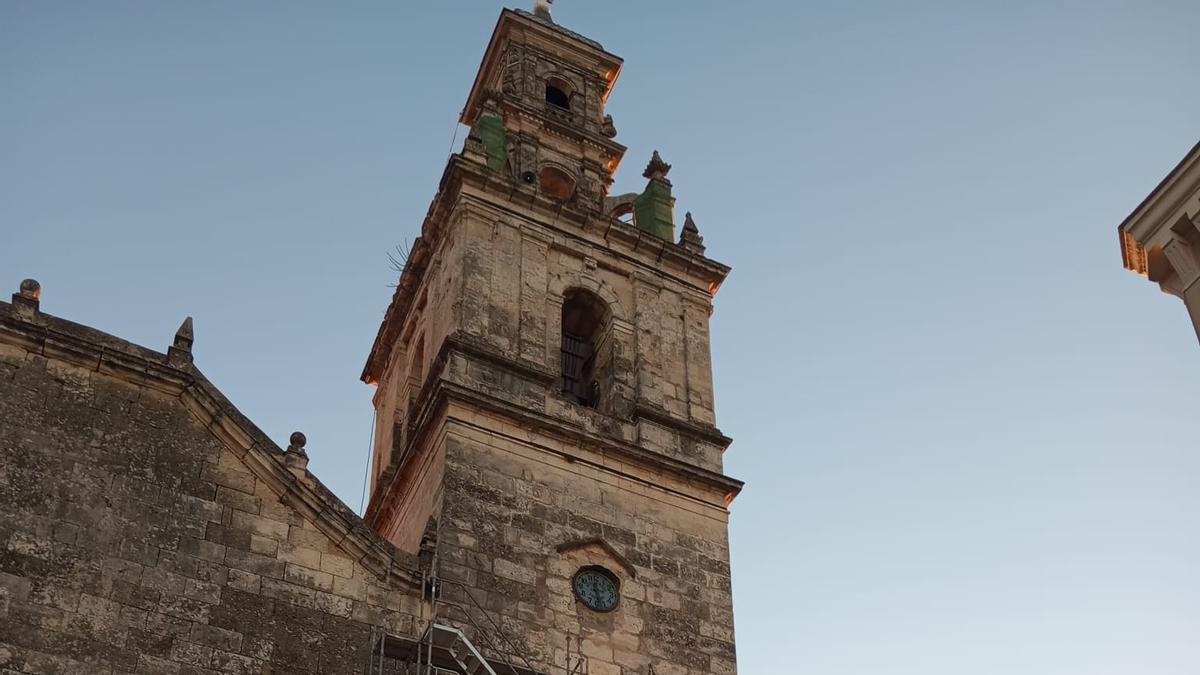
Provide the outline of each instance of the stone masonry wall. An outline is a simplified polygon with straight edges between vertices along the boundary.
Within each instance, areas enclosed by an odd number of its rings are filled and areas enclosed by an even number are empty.
[[[384,471],[395,458],[395,453],[409,444],[407,434],[412,417],[418,411],[413,409],[414,400],[419,394],[442,342],[454,330],[452,305],[458,295],[454,273],[458,266],[456,240],[447,237],[434,252],[426,274],[421,278],[413,308],[405,317],[398,341],[391,351],[391,356],[380,382],[374,400],[376,423],[370,488],[373,492]]]
[[[465,408],[451,410],[446,443],[446,504],[439,545],[445,597],[471,608],[477,603],[495,616],[504,633],[518,645],[522,655],[542,672],[563,672],[567,636],[582,637],[590,675],[732,675],[736,672],[726,512],[719,492],[703,494],[672,479],[507,422],[502,417]],[[598,613],[583,606],[572,593],[571,578],[584,565],[603,565],[622,581],[620,606],[614,612]],[[483,635],[476,643],[504,645],[502,637]],[[569,544],[602,539],[613,551],[598,543]],[[462,618],[446,607],[448,617]],[[475,624],[490,625],[476,616]]]
[[[623,363],[615,369],[614,391],[605,393],[614,401],[610,411],[625,418],[634,405],[647,406],[673,418],[712,428],[715,422],[708,321],[712,303],[706,291],[615,254],[583,231],[572,237],[539,223],[537,215],[531,212],[522,217],[491,212],[487,207],[471,202],[460,206],[456,226],[461,232],[461,295],[456,301],[455,328],[503,353],[555,372],[559,370],[562,297],[566,291],[577,287],[594,293],[606,303],[613,316],[612,342]]]
[[[0,671],[7,673],[158,673],[195,675],[217,673],[357,673],[373,626],[384,624],[392,634],[411,634],[419,605],[414,591],[386,582],[352,558],[301,512],[289,506],[206,429],[177,397],[0,342],[0,589]]]

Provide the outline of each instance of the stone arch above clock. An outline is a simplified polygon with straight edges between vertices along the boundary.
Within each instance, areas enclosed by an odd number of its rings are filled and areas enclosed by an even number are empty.
[[[637,579],[637,570],[629,560],[618,551],[614,546],[604,539],[598,537],[573,540],[563,543],[556,547],[556,551],[561,554],[566,554],[578,551],[590,551],[596,554],[598,559],[605,560],[610,564],[614,564],[625,572],[630,579]]]

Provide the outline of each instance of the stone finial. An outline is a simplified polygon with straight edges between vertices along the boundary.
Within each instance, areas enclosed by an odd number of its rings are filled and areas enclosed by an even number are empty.
[[[28,278],[21,281],[19,288],[19,291],[22,296],[36,300],[40,299],[41,291],[41,285],[36,279]]]
[[[296,476],[302,479],[306,478],[306,469],[308,461],[308,455],[305,449],[307,440],[305,434],[299,431],[294,431],[289,438],[289,444],[284,457],[284,462],[288,469],[293,472]]]
[[[40,304],[41,286],[37,280],[28,277],[20,282],[18,293],[12,294],[12,304],[20,311],[27,314],[36,313],[39,309]]]
[[[656,149],[643,174],[648,179],[660,181],[670,185],[666,177],[672,167],[663,160]]]
[[[685,221],[683,226],[679,243],[686,249],[698,253],[703,254],[705,250],[704,241],[693,219],[691,212],[687,212],[685,216]]]
[[[643,174],[649,180],[645,189],[634,201],[634,221],[637,227],[668,242],[675,242],[674,206],[676,200],[672,195],[672,184],[666,177],[672,166],[662,160],[659,153],[656,149]]]
[[[194,341],[193,317],[187,316],[174,336],[173,346],[180,349],[190,352]]]
[[[607,138],[615,138],[617,134],[617,131],[615,127],[613,118],[611,114],[606,114],[603,120],[601,128],[601,134]]]
[[[299,431],[294,431],[289,438],[289,445],[286,452],[293,453],[307,454],[305,448],[307,441],[305,434]]]
[[[168,363],[179,366],[185,366],[193,361],[192,348],[194,340],[193,321],[192,317],[188,316],[184,320],[174,336],[172,344],[168,349]]]

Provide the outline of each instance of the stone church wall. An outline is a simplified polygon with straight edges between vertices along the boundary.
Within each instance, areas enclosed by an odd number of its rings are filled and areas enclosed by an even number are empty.
[[[384,625],[392,634],[411,634],[418,609],[415,589],[382,579],[316,526],[312,512],[290,505],[215,436],[176,395],[99,372],[95,362],[88,367],[40,354],[48,349],[36,335],[12,340],[14,323],[8,320],[0,334],[0,572],[0,671],[35,673],[182,673],[359,673],[373,626]],[[0,320],[9,315],[9,306],[0,302]]]

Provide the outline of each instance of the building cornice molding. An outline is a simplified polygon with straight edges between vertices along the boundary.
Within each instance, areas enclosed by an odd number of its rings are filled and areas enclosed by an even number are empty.
[[[136,385],[147,387],[174,397],[229,451],[240,458],[253,475],[279,496],[281,502],[303,513],[345,554],[382,579],[418,588],[419,578],[415,561],[400,557],[394,546],[377,535],[311,472],[288,467],[288,454],[242,413],[188,360],[170,360],[170,356],[73,322],[39,312],[30,316],[14,310],[11,304],[0,301],[0,343],[8,343],[49,359],[56,359]]]
[[[706,285],[711,298],[731,271],[730,267],[641,230],[631,224],[596,213],[587,213],[542,195],[534,188],[508,179],[457,153],[447,162],[439,187],[422,225],[421,234],[414,242],[361,374],[361,379],[368,384],[377,384],[382,378],[398,337],[436,250],[450,225],[451,215],[459,208],[467,210],[478,209],[496,216],[529,221],[529,216],[499,201],[464,192],[464,186],[468,185],[483,192],[499,191],[506,200],[520,201],[542,216],[539,224],[555,233],[596,245],[558,223],[572,223],[581,228],[603,228],[603,237],[612,252],[641,267],[652,267],[686,286]]]
[[[443,374],[453,354],[482,360],[534,381],[552,384],[558,375],[536,365],[520,364],[475,340],[456,334],[444,341],[417,398],[424,402],[415,416],[409,440],[383,473],[372,494],[363,520],[376,529],[382,528],[388,514],[393,513],[403,477],[409,475],[405,468],[417,458],[434,428],[433,422],[444,417],[450,401],[459,402],[506,417],[520,428],[539,428],[552,435],[600,453],[614,453],[634,464],[670,473],[722,493],[727,507],[744,486],[744,482],[641,447],[633,443],[590,432],[563,419],[522,407],[488,394],[447,380]],[[697,439],[727,447],[733,441],[715,429],[681,421],[665,413],[644,406],[637,409],[634,419],[646,419]],[[693,496],[659,485],[661,489],[692,500]],[[589,462],[583,457],[563,454],[571,461]],[[614,472],[611,467],[595,464],[599,468]],[[632,480],[636,477],[622,475]]]
[[[500,109],[517,116],[525,123],[538,127],[546,133],[565,139],[577,141],[615,159],[616,164],[612,165],[609,174],[613,173],[628,150],[626,146],[616,141],[590,132],[581,126],[568,124],[545,116],[543,112],[529,106],[515,99],[506,97],[499,101]]]
[[[460,385],[444,382],[443,392],[454,400],[507,416],[519,425],[534,425],[549,430],[564,439],[592,447],[600,452],[616,454],[634,463],[672,473],[708,488],[722,492],[727,505],[741,490],[745,482],[639,447],[634,444],[603,436],[598,436],[565,424],[560,419],[514,405],[504,400]],[[693,496],[655,484],[665,491],[694,500]],[[572,460],[586,462],[577,456],[559,453]],[[614,471],[611,467],[595,464],[597,468]],[[625,474],[621,475],[627,478],[634,478]]]
[[[1200,143],[1197,143],[1118,227],[1123,261],[1125,268],[1143,275],[1151,275],[1148,253],[1156,246],[1163,247],[1171,238],[1171,230],[1177,223],[1181,214],[1200,191]]]
[[[445,338],[430,374],[419,395],[420,399],[431,393],[438,375],[454,353],[481,360],[508,372],[549,387],[558,381],[559,374],[536,363],[512,358],[498,351],[483,341],[461,332],[457,332]],[[633,422],[644,419],[691,438],[716,445],[725,450],[733,443],[732,439],[722,433],[716,427],[700,424],[674,416],[666,410],[638,402],[634,407]],[[549,418],[555,420],[555,424],[565,423],[555,418]]]
[[[621,58],[605,50],[596,43],[581,36],[564,34],[562,27],[545,25],[531,16],[505,8],[501,13],[487,47],[460,118],[463,125],[472,126],[480,113],[487,78],[495,71],[507,45],[510,33],[516,30],[528,31],[539,39],[579,54],[588,56],[597,70],[602,71],[605,77],[605,89],[601,97],[606,100],[617,80],[624,62]]]

